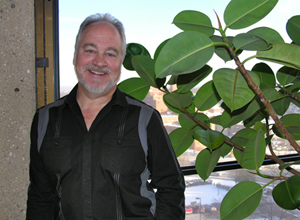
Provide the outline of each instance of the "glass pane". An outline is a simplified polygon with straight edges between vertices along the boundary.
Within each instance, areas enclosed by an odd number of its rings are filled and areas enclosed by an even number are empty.
[[[242,181],[254,181],[258,183],[262,186],[270,182],[270,180],[251,174],[245,170],[239,169],[235,170],[218,172],[213,173],[208,180],[204,181],[200,179],[198,175],[185,176],[186,186],[186,190],[185,194],[186,198],[186,220],[200,220],[198,219],[207,220],[205,219],[214,220],[220,220],[220,207],[222,200],[226,194],[233,186]],[[264,189],[262,199],[260,204],[256,211],[251,216],[245,219],[257,219],[283,220],[296,219],[300,217],[299,211],[295,210],[292,211],[288,210],[284,210],[275,203],[272,197],[272,189],[280,182],[277,181]],[[278,175],[278,166],[274,165],[266,166],[261,172],[264,174],[273,176]],[[286,172],[284,175],[288,175]]]
[[[219,16],[223,21],[223,12],[230,0],[217,0],[204,2],[195,0],[187,1],[176,1],[176,5],[173,0],[131,1],[127,1],[119,0],[109,1],[87,0],[83,1],[79,0],[69,1],[61,0],[59,3],[59,18],[60,74],[60,86],[61,96],[68,94],[77,81],[73,65],[73,58],[75,39],[80,24],[89,14],[108,12],[123,22],[126,31],[127,43],[135,42],[144,45],[149,51],[152,56],[160,43],[182,31],[172,23],[174,17],[181,11],[186,10],[198,10],[208,15],[211,19],[213,26],[218,26],[214,9]],[[286,21],[293,15],[298,14],[299,0],[291,0],[288,2],[279,1],[277,5],[271,13],[262,21],[242,31],[246,32],[250,29],[261,26],[270,26],[280,33],[287,43],[291,41],[285,31]],[[144,101],[158,110],[161,114],[168,133],[179,127],[178,119],[178,115],[169,110],[165,105],[163,101],[163,93],[153,87]],[[187,166],[194,165],[196,157],[205,146],[196,141],[193,144],[179,159],[181,166]],[[281,139],[276,140],[274,136],[275,152],[279,154],[277,155],[295,153],[287,142]],[[234,64],[229,62],[226,64],[215,55],[208,63],[215,70],[224,67],[236,68]],[[135,72],[122,69],[121,81],[131,77],[138,76]],[[221,114],[221,108],[218,106],[215,107],[204,113],[210,117]],[[225,130],[224,133],[230,137],[239,129],[241,125],[237,125]],[[196,86],[193,92],[195,94],[201,85],[211,79],[212,74]],[[234,160],[232,153],[224,158],[221,158],[220,162]],[[237,35],[233,30],[228,30],[227,34]],[[211,129],[222,130],[217,125]],[[274,73],[280,66],[274,65]],[[170,91],[176,90],[176,87],[171,87]],[[243,54],[247,53],[244,50]]]

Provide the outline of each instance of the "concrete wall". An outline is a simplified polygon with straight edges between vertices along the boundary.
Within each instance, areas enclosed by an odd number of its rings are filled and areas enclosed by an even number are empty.
[[[29,153],[30,142],[29,139],[31,122],[36,108],[35,87],[35,59],[34,6],[34,0],[0,0],[0,104],[0,187],[0,220],[12,219],[16,220],[25,219],[28,179]]]

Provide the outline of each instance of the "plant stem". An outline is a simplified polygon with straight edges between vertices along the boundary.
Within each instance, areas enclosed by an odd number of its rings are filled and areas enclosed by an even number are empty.
[[[268,112],[273,119],[275,123],[284,136],[290,143],[296,151],[300,154],[300,148],[299,146],[292,136],[287,130],[283,124],[279,119],[272,106],[268,100],[266,99],[261,90],[254,82],[243,65],[241,63],[239,59],[236,55],[234,55],[233,56],[234,52],[232,48],[229,48],[230,53],[232,54],[235,61],[235,62],[239,69],[242,74],[246,80],[248,84],[258,96],[260,100],[264,105],[267,109]]]

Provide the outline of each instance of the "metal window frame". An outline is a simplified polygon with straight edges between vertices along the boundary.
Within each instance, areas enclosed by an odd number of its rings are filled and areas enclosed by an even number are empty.
[[[53,102],[59,98],[59,43],[58,24],[59,26],[58,17],[58,0],[35,0],[35,23],[36,57],[36,90],[37,98],[36,102],[37,108],[39,108],[45,105]]]

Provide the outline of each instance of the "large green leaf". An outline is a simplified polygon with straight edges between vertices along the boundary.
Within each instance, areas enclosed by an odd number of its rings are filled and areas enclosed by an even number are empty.
[[[251,101],[255,94],[249,87],[246,81],[240,72],[236,70],[225,68],[223,68],[218,70],[213,74],[213,78],[214,84],[220,96],[223,100],[226,105],[231,109],[231,111],[238,109],[244,106]],[[261,84],[258,76],[254,72],[248,71],[249,74],[257,86]]]
[[[189,91],[193,88],[201,81],[205,78],[211,73],[212,69],[210,66],[206,65],[205,66],[198,70],[192,73],[187,74],[183,74],[176,76],[177,78],[177,84],[178,92],[181,93],[185,93]]]
[[[287,111],[289,108],[291,101],[289,97],[284,97],[286,98],[282,98],[273,102],[272,101],[272,106],[277,115],[283,116]]]
[[[261,200],[263,192],[262,187],[257,183],[249,181],[244,181],[246,182],[241,182],[233,187],[226,195],[223,200],[220,209],[220,216],[222,220],[237,220],[244,219],[249,216],[255,211],[259,204]]]
[[[195,130],[193,133],[194,138],[204,145],[209,149],[212,151],[214,149],[220,146],[224,142],[225,138],[225,137],[221,132],[210,130]]]
[[[295,44],[300,45],[300,15],[296,15],[289,19],[286,25],[286,29],[288,34]]]
[[[265,154],[266,144],[264,138],[263,132],[260,130],[248,141],[243,152],[241,154],[238,150],[234,149],[234,154],[236,158],[239,163],[243,168],[251,170],[256,170],[260,168],[264,160],[265,156]]]
[[[126,93],[130,95],[139,100],[143,100],[149,92],[150,86],[144,82],[141,78],[130,78],[128,79],[127,79],[118,84],[118,87],[121,91]]]
[[[280,183],[273,189],[272,194],[273,197],[278,206],[282,207],[283,209],[292,210],[293,210],[300,207],[300,186],[299,188],[300,182],[300,176],[293,176],[283,182]]]
[[[164,101],[166,102],[175,108],[180,109],[185,108],[191,105],[193,100],[189,93],[183,94],[177,93],[177,91],[170,93],[164,95]]]
[[[123,62],[123,66],[128,70],[134,70],[134,69],[131,62],[131,58],[135,55],[145,55],[149,57],[150,57],[150,53],[148,51],[143,45],[136,43],[128,43],[126,49],[126,54]]]
[[[174,24],[179,28],[185,31],[198,31],[208,36],[212,36],[214,32],[210,18],[206,15],[198,11],[188,10],[180,12],[176,15],[173,21]]]
[[[176,99],[175,101],[172,101],[171,99],[171,103],[173,104],[178,107],[176,107],[172,106],[168,101],[170,101],[170,97],[169,97],[165,95],[163,96],[163,100],[165,104],[169,109],[175,113],[180,114],[182,113],[182,109],[181,111],[178,104],[176,104]],[[181,99],[185,99],[186,98],[192,101],[192,98],[193,94],[190,90],[190,92],[183,94],[180,95]],[[193,103],[193,102],[186,108],[185,108],[189,113],[194,114],[195,112],[195,107]],[[172,92],[175,93],[176,93],[176,91]],[[174,102],[175,102],[175,104],[173,103]]]
[[[242,50],[257,51],[270,49],[270,47],[269,43],[262,38],[258,36],[248,33],[241,33],[243,34],[238,34],[233,40],[233,45],[235,46],[236,50],[240,49]]]
[[[177,157],[178,157],[186,151],[192,144],[194,140],[192,134],[193,134],[192,130],[191,130],[184,128],[178,128],[174,130],[169,134],[169,135],[171,142]]]
[[[180,114],[178,118],[180,126],[184,128],[191,129],[196,126],[198,125],[190,118],[185,114]],[[202,113],[195,113],[194,118],[195,118],[202,122],[206,124],[206,120],[210,119],[208,117],[208,116]],[[199,125],[197,128],[199,129]]]
[[[300,70],[298,70],[291,68],[287,67],[283,67],[279,69],[276,75],[278,82],[283,86],[285,86],[293,82],[296,78],[296,77],[300,76]],[[299,54],[300,52],[300,46],[299,48]],[[300,66],[300,63],[299,64]]]
[[[206,148],[207,149],[202,150],[197,156],[195,165],[198,175],[205,181],[210,175],[214,169],[218,162],[220,157],[220,149],[217,149],[211,152],[211,151]]]
[[[159,45],[155,51],[154,56],[154,60],[156,60],[161,50],[164,46],[170,39],[167,39],[165,40]]]
[[[132,65],[140,77],[149,85],[156,88],[158,87],[155,80],[154,63],[155,65],[154,60],[147,56],[143,55],[137,55],[132,57]]]
[[[276,83],[276,81],[274,73],[272,69],[265,63],[256,63],[252,69],[253,73],[254,72],[258,75],[260,79],[260,83],[263,84],[267,85],[269,87],[275,87]]]
[[[268,27],[260,27],[256,28],[247,32],[247,33],[252,34],[258,36],[262,38],[270,43],[279,42],[284,43],[284,41],[280,34],[275,30]]]
[[[224,13],[224,20],[227,26],[228,27],[232,29],[240,29],[245,28],[259,21],[263,18],[274,8],[278,1],[279,0],[253,0],[249,1],[241,0],[231,0],[227,6]]]
[[[287,130],[292,136],[296,141],[300,140],[300,122],[299,124],[300,119],[300,115],[298,114],[287,114],[289,115],[285,115],[280,119],[283,124],[286,128]],[[275,134],[280,137],[286,139],[283,135],[279,129],[275,124],[272,129]]]
[[[213,83],[213,81],[210,81],[208,82],[202,86],[201,87],[197,92],[194,99],[194,103],[198,110],[203,111],[207,110],[211,108],[217,104],[220,100],[221,99],[217,92]]]
[[[300,55],[299,57],[300,46],[294,44],[278,43],[274,43],[272,49],[265,51],[258,51],[256,56],[258,59],[265,60],[281,64],[292,68],[299,69],[300,69]]]
[[[253,138],[257,133],[258,132],[253,129],[249,128],[246,128],[239,130],[231,139],[232,142],[240,146],[244,147],[248,144],[249,140]]]
[[[194,72],[204,66],[211,58],[214,52],[213,42],[205,35],[199,32],[187,31],[178,34],[169,40],[164,46],[161,50],[157,58],[155,66],[155,73],[158,78],[162,78],[169,75],[177,75]]]

